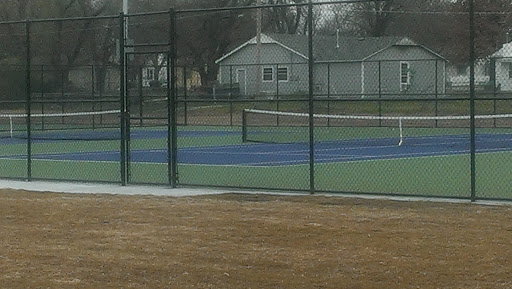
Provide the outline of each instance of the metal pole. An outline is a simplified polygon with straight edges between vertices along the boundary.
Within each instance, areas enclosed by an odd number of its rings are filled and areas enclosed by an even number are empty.
[[[247,112],[244,108],[242,111],[242,143],[248,142],[247,141]]]
[[[497,114],[497,101],[496,99],[497,95],[497,91],[496,72],[495,59],[493,58],[491,58],[491,64],[490,71],[492,79],[493,91],[493,114]],[[496,121],[496,118],[494,118],[493,123],[493,127],[497,128],[496,127],[497,125]]]
[[[261,45],[262,23],[262,9],[258,7],[257,11],[256,20],[256,48],[255,59],[256,67],[255,65],[256,73],[256,77],[255,90],[256,96],[259,96],[261,88],[262,75],[261,71]],[[257,0],[257,6],[261,6],[261,0]]]
[[[279,68],[279,64],[276,64],[276,111],[280,111],[279,91],[279,72],[278,74]],[[276,119],[277,123],[277,125],[278,127],[280,123],[280,119],[278,114]]]
[[[178,179],[177,164],[177,141],[176,100],[176,58],[177,54],[176,35],[176,13],[174,9],[170,9],[169,13],[170,19],[170,52],[167,56],[167,67],[168,85],[167,89],[168,105],[168,118],[169,123],[168,128],[168,153],[169,155],[168,164],[169,182],[171,187],[174,188],[177,186]]]
[[[141,128],[143,125],[143,108],[144,104],[143,99],[143,80],[142,82],[143,74],[143,67],[142,66],[138,67],[138,84],[139,104],[139,124]]]
[[[43,116],[45,112],[44,97],[44,65],[41,65],[41,77],[40,81],[41,85],[41,100],[43,100],[41,103],[41,113]],[[41,129],[44,130],[45,130],[45,118],[43,117],[41,117]]]
[[[439,90],[438,85],[439,80],[438,77],[438,60],[435,60],[435,116],[438,116],[438,94]],[[438,125],[438,121],[436,118],[435,122],[435,126],[437,129]]]
[[[470,53],[470,135],[471,141],[470,147],[471,179],[471,201],[474,202],[476,201],[476,147],[475,110],[475,43],[475,36],[474,13],[474,0],[469,0],[469,19],[470,33],[469,37]]]
[[[381,102],[382,94],[382,72],[381,61],[379,61],[378,64],[378,94],[379,92],[378,99],[379,97],[378,105],[379,123],[379,127],[383,126],[382,125],[382,118],[381,120],[382,114],[382,100]]]
[[[126,124],[127,118],[126,83],[125,75],[126,71],[125,64],[125,19],[124,13],[120,13],[119,20],[120,27],[119,42],[119,51],[120,73],[120,95],[121,117],[121,138],[120,143],[121,165],[121,182],[122,186],[126,186],[128,181],[127,162],[127,151],[128,149],[126,140],[127,138],[126,133],[127,128]]]
[[[229,101],[230,107],[230,126],[233,126],[233,113],[234,115],[233,108],[233,94],[232,96],[233,88],[233,68],[231,64],[230,66],[230,86],[229,97],[230,103]]]
[[[27,118],[26,116],[27,139],[27,180],[31,182],[32,176],[32,138],[31,115],[31,41],[30,34],[31,22],[27,20],[26,23],[26,110]]]
[[[123,0],[123,11],[124,15],[128,15],[129,13],[129,0]],[[129,29],[128,24],[128,19],[125,19],[124,25],[125,27],[125,31],[124,33],[125,39],[129,39],[129,35],[128,33]]]
[[[309,70],[308,68],[309,80],[309,163],[310,185],[309,189],[311,194],[314,194],[315,190],[314,153],[314,113],[313,88],[314,84],[313,63],[314,65],[313,56],[313,7],[312,0],[309,0],[308,13],[308,62]]]
[[[183,96],[184,100],[184,124],[187,125],[188,123],[188,115],[187,108],[188,110],[187,104],[188,106],[187,97],[187,68],[185,65],[183,68],[183,72],[184,94]]]
[[[330,115],[331,113],[331,103],[330,96],[331,90],[330,86],[331,72],[331,65],[329,62],[327,65],[327,104],[327,114]],[[327,118],[327,126],[330,127],[330,118]]]
[[[96,111],[96,102],[94,101],[96,97],[95,96],[95,72],[94,65],[91,65],[91,96],[93,100],[92,105],[92,111]],[[96,127],[95,128],[96,123],[96,115],[93,115],[92,118],[92,125],[93,131]]]

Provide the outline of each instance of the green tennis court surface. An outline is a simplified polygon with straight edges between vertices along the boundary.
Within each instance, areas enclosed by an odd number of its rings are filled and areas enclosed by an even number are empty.
[[[315,144],[315,189],[319,191],[336,192],[402,194],[428,196],[467,197],[470,187],[469,152],[470,136],[449,134],[454,130],[422,128],[416,132],[410,128],[402,146],[397,145],[399,140],[396,128],[359,128],[355,134],[353,128],[334,127],[315,129],[318,140]],[[309,144],[296,132],[294,141],[279,143],[242,143],[241,129],[228,127],[200,127],[186,126],[179,129],[178,172],[180,185],[194,185],[293,190],[309,190]],[[119,182],[121,166],[117,130],[101,129],[68,132],[64,131],[51,131],[36,135],[32,142],[32,177],[38,179]],[[477,172],[486,172],[478,175],[478,191],[488,198],[509,198],[512,178],[503,168],[510,168],[512,159],[512,140],[506,129],[493,134],[482,131],[477,138]],[[130,179],[131,183],[168,184],[167,161],[167,130],[156,128],[132,128],[130,148]],[[27,141],[22,137],[16,138],[4,137],[0,142],[0,156],[4,165],[0,170],[1,177],[24,178],[27,173]],[[332,140],[333,136],[351,136],[338,140]],[[304,128],[292,128],[301,133]],[[273,128],[268,134],[277,134]]]

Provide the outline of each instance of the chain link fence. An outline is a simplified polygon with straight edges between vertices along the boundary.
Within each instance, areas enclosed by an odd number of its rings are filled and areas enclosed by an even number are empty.
[[[2,76],[1,163],[0,176],[7,178],[155,184],[175,186],[199,186],[339,193],[375,194],[480,199],[511,199],[509,168],[512,146],[512,65],[512,48],[508,38],[509,11],[489,3],[458,2],[335,1],[326,3],[293,2],[289,4],[200,9],[182,9],[142,14],[0,23]]]

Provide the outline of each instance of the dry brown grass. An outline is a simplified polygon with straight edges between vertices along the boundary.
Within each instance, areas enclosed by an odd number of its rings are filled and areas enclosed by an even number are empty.
[[[480,205],[368,200],[313,196],[222,195],[185,198],[37,193],[7,190],[0,193],[0,288],[512,288],[512,206],[485,207]]]

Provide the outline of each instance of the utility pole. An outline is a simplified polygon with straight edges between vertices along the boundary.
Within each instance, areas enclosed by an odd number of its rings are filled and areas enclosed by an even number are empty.
[[[126,16],[129,12],[129,5],[128,1],[130,0],[123,0],[123,14]],[[128,22],[128,18],[125,18],[125,39],[129,39],[128,29],[129,27]]]
[[[259,95],[260,93],[262,77],[261,60],[261,44],[262,22],[262,8],[257,8],[256,18],[256,51],[255,55],[256,73],[256,84],[255,91],[256,95]],[[262,1],[261,0],[257,0],[257,6],[261,6],[262,5]]]

